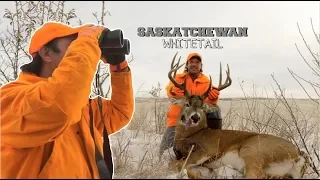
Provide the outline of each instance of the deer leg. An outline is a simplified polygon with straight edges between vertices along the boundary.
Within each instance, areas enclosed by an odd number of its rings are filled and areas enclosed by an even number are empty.
[[[240,156],[243,160],[244,162],[245,174],[245,178],[254,179],[264,179],[266,178],[266,174],[264,172],[263,163],[262,165],[263,160],[259,159],[257,155],[251,151],[244,151],[244,149],[240,150]],[[249,154],[247,153],[251,152],[251,154]]]
[[[202,170],[198,171],[200,172],[195,172],[195,169],[191,169],[194,168],[194,167],[190,167],[192,168],[185,169],[185,174],[191,179],[207,179],[216,178],[218,174],[212,170],[208,168],[209,173],[208,171],[208,173],[204,173],[206,174],[204,178],[203,174],[202,176],[200,171]],[[200,166],[201,165],[197,166],[196,167],[201,167],[206,168],[208,167]]]
[[[266,176],[263,169],[261,164],[252,162],[252,161],[251,157],[250,160],[246,160],[245,158],[244,162],[245,160],[245,178],[254,179],[265,179],[266,177]]]
[[[217,169],[223,166],[223,164],[220,159],[216,160],[212,160],[209,162],[204,163],[203,166],[208,168],[211,172],[211,176],[216,177],[217,177],[218,173],[217,175],[216,169]]]
[[[255,141],[254,137],[252,137],[252,138],[242,144],[242,146],[239,151],[239,157],[243,159],[245,171],[245,176],[246,178],[255,179],[260,178],[258,179],[263,179],[267,178],[267,177],[264,171],[264,156],[261,151],[261,148],[258,146],[256,147],[249,144]]]
[[[193,167],[197,167],[196,166],[192,166],[192,167],[186,169],[185,167],[184,171],[185,170],[184,172],[189,178],[194,179],[200,179],[204,178],[199,174],[201,173],[195,173],[192,169]],[[169,163],[170,170],[171,169],[172,169],[176,170],[181,171],[182,168],[185,161],[183,160],[174,160]]]
[[[169,168],[172,169],[179,171],[180,171],[183,165],[184,161],[185,160],[173,160],[169,162]]]
[[[202,151],[195,151],[197,152],[192,152],[188,160],[187,161],[186,165],[184,170],[185,170],[189,178],[201,179],[205,179],[205,177],[201,176],[200,173],[196,173],[191,170],[192,167],[195,167],[200,165],[207,161],[207,160],[211,158],[211,157],[207,155],[208,154]],[[178,168],[181,170],[182,166],[181,168]]]
[[[266,178],[269,179],[293,179],[291,176],[287,175],[283,176],[273,175],[267,175]]]
[[[203,178],[200,174],[196,173],[193,172],[191,168],[193,167],[189,168],[185,168],[182,173],[184,174],[179,174],[179,178],[181,178],[186,175],[187,175],[188,178],[193,179],[203,179]],[[181,171],[182,168],[185,161],[183,160],[174,160],[169,163],[169,168],[172,169],[179,171]]]
[[[191,168],[186,168],[188,169],[184,169],[186,170],[186,175],[187,173],[188,178],[193,179],[207,179],[207,177],[203,177],[200,173],[200,172],[197,173],[192,170]]]

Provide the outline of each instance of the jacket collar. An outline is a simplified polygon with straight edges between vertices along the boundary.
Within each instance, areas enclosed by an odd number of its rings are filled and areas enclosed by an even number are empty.
[[[197,82],[202,83],[206,83],[207,81],[207,80],[206,76],[202,73],[200,72],[199,76],[196,78],[194,82],[199,83]],[[183,78],[187,75],[189,75],[188,72],[184,71],[182,74],[182,78]]]

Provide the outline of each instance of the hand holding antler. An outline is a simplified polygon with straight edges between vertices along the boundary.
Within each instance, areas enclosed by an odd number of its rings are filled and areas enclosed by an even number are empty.
[[[179,88],[174,86],[173,88],[172,86],[171,93],[175,98],[185,97],[184,96],[184,90],[183,90]]]
[[[220,92],[216,89],[212,88],[209,93],[208,95],[209,99],[215,100],[218,99]]]
[[[209,76],[210,78],[210,85],[208,87],[207,91],[201,96],[203,100],[209,96],[209,98],[213,99],[217,99],[220,93],[220,91],[230,86],[232,82],[230,75],[229,65],[227,63],[227,68],[228,68],[226,72],[227,76],[226,80],[224,84],[221,84],[222,78],[222,72],[221,61],[220,64],[220,71],[219,82],[219,86],[216,88],[211,86],[212,84],[211,76]]]

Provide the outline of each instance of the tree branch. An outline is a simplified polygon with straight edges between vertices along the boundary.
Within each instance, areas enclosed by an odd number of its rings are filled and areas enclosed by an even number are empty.
[[[297,75],[293,72],[288,68],[288,70],[292,76],[299,84],[310,99],[318,104],[320,103],[318,102],[309,95],[309,94],[304,87],[300,82],[294,75]],[[316,90],[315,90],[318,95],[319,95]],[[311,83],[309,82],[305,80],[306,82]]]
[[[300,51],[297,45],[298,44],[295,44],[296,48],[298,51],[300,55],[304,61],[313,72],[318,76],[320,76],[320,74],[312,67],[310,65],[306,60],[305,58]]]
[[[312,29],[316,39],[319,44],[320,44],[320,36],[319,38],[320,34],[318,37],[314,29],[313,23],[312,22],[312,18],[310,18]]]
[[[302,34],[299,26],[297,22],[298,29],[303,41],[304,41],[305,45],[314,59],[315,63],[316,61],[319,67],[320,62],[319,64],[318,60],[319,61],[314,55],[309,46],[305,40],[303,35]]]

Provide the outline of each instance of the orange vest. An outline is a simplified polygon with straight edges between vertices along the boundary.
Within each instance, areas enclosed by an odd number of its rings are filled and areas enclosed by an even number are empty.
[[[210,79],[205,75],[201,73],[200,74],[197,79],[196,78],[193,82],[191,78],[187,73],[188,72],[185,72],[181,74],[176,74],[176,82],[180,84],[184,82],[184,78],[187,74],[188,76],[186,82],[186,87],[187,91],[191,94],[198,95],[202,95],[207,90],[210,83]],[[181,109],[181,107],[177,105],[173,104],[172,103],[167,114],[167,127],[177,126],[176,125],[176,121]],[[174,86],[171,81],[170,81],[166,88],[168,98],[169,98],[173,97],[171,93],[170,94],[171,90]],[[216,104],[218,100],[213,100],[208,97],[205,100],[206,103],[212,104]]]

